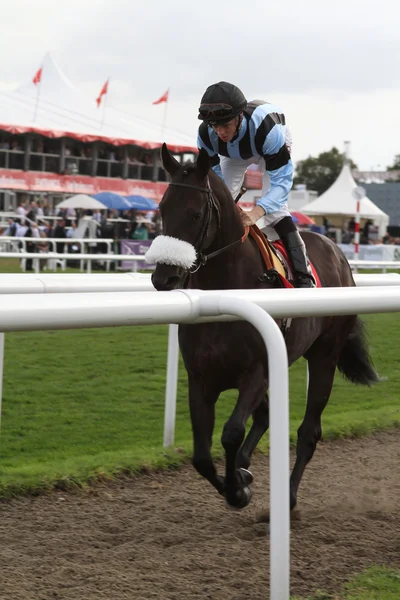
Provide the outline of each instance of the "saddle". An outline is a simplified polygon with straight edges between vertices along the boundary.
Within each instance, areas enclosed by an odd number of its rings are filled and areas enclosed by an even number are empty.
[[[256,243],[260,251],[266,268],[266,272],[261,278],[266,281],[279,278],[281,286],[287,288],[294,288],[291,282],[294,278],[292,266],[282,241],[278,240],[273,242],[269,241],[267,237],[255,224],[250,227],[245,227],[245,236],[250,235]],[[310,264],[317,288],[322,286],[318,275],[312,263]]]

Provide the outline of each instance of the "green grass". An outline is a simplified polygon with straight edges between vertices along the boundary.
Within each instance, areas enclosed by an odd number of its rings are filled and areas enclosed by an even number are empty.
[[[23,273],[23,272],[20,266],[20,259],[5,259],[1,258],[0,263],[0,273]],[[64,271],[67,273],[80,273],[81,271],[77,268],[68,268]],[[58,273],[65,272],[60,270],[60,266],[56,269]],[[47,273],[56,273],[53,271],[40,271]]]
[[[5,259],[1,258],[0,263],[0,273],[23,273],[23,272],[20,266],[20,259]],[[41,270],[41,273],[59,274],[66,273],[74,273],[78,274],[83,272],[78,268],[67,267],[63,272],[58,265],[57,271],[49,270]],[[107,272],[109,274],[115,274],[113,273],[121,274],[120,270],[115,270],[115,265],[111,262],[110,271]],[[106,272],[102,269],[98,270],[94,269],[95,261],[92,265],[92,273],[102,273]],[[69,253],[68,257],[68,261],[73,261],[73,255]],[[142,270],[144,271],[139,271],[145,273],[150,271]],[[84,271],[86,274],[86,265]],[[34,271],[29,272],[34,274]]]
[[[350,583],[346,584],[343,592],[338,594],[329,594],[320,592],[306,600],[398,600],[400,597],[400,571],[391,569],[384,567],[374,567],[364,572],[352,580]],[[293,598],[293,600],[305,600],[298,598]]]
[[[179,373],[176,431],[176,450],[165,453],[162,449],[166,361],[167,357],[167,326],[151,326],[48,332],[21,332],[6,335],[0,458],[0,495],[35,491],[55,485],[82,484],[96,477],[112,477],[122,471],[134,472],[146,467],[174,466],[188,457],[192,447],[192,438],[187,403],[186,375],[181,363]],[[398,394],[400,383],[398,340],[400,332],[400,318],[395,314],[368,316],[372,354],[381,375],[389,379],[372,388],[353,386],[337,375],[332,396],[323,418],[325,438],[366,434],[377,429],[400,425]],[[305,400],[305,361],[301,360],[290,369],[291,417],[291,440],[295,441],[296,431],[303,416]],[[222,454],[219,438],[223,424],[231,412],[236,396],[234,392],[224,394],[218,402],[214,450],[216,457]],[[267,449],[268,435],[260,444],[261,449]]]
[[[388,569],[383,567],[376,567],[362,574],[349,584],[346,587],[344,598],[347,600],[398,600],[400,597],[400,571]]]

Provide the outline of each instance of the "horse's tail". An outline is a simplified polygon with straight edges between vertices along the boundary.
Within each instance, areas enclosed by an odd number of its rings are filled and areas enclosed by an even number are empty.
[[[379,377],[375,369],[368,351],[364,324],[358,317],[351,333],[350,333],[339,358],[338,365],[338,369],[347,379],[353,383],[371,386],[374,383],[379,382]]]

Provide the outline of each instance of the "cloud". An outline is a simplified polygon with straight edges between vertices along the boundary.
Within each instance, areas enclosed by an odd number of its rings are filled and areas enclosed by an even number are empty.
[[[14,0],[3,7],[0,25],[0,79],[5,82],[28,80],[32,77],[46,51],[51,51],[67,76],[90,96],[96,97],[106,78],[111,77],[109,103],[133,114],[158,122],[162,122],[164,106],[153,107],[150,103],[170,87],[171,93],[167,119],[169,125],[192,136],[195,141],[197,126],[196,111],[201,95],[210,83],[224,79],[236,83],[249,98],[261,98],[279,104],[287,114],[295,135],[295,153],[297,158],[341,144],[344,139],[353,139],[354,160],[368,167],[373,164],[388,164],[400,149],[395,130],[399,127],[398,108],[400,85],[400,37],[398,33],[400,6],[396,0],[363,0],[338,0],[329,4],[320,0],[287,0],[283,4],[255,0],[247,5],[241,0],[219,3],[209,0],[194,4],[186,0],[150,0],[142,2],[127,0],[69,0],[65,4],[47,0]]]
[[[167,3],[155,2],[142,3],[114,2],[111,19],[110,8],[105,5],[96,13],[96,27],[83,30],[74,35],[63,50],[70,53],[78,46],[85,58],[77,67],[77,74],[84,79],[94,70],[98,71],[106,55],[107,68],[113,67],[112,75],[118,79],[130,79],[153,93],[158,82],[168,82],[181,92],[203,89],[207,83],[221,79],[234,80],[251,92],[266,88],[274,92],[287,91],[298,93],[314,89],[344,90],[351,91],[399,87],[400,71],[397,67],[400,50],[400,42],[395,17],[400,15],[400,8],[391,2],[392,11],[384,12],[382,4],[377,18],[376,3],[365,1],[361,9],[358,1],[337,1],[331,8],[324,3],[307,0],[301,3],[292,1],[272,6],[264,1],[254,0],[246,11],[243,2],[231,1],[228,6],[205,0],[194,7],[184,0],[172,0]]]

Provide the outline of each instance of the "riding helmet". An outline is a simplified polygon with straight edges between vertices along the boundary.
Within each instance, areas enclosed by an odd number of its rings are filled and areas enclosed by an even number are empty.
[[[205,121],[211,124],[223,121],[229,121],[241,113],[247,105],[247,101],[242,91],[236,86],[227,82],[222,81],[208,87],[202,97],[199,109],[198,119]]]

